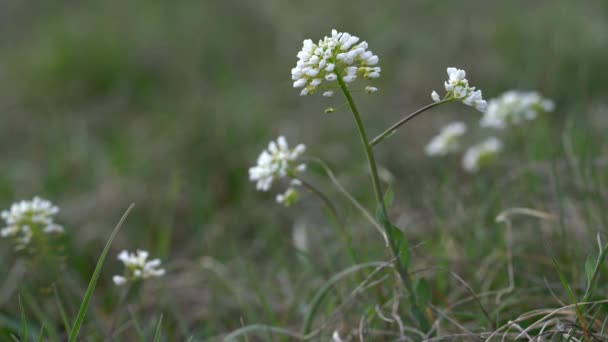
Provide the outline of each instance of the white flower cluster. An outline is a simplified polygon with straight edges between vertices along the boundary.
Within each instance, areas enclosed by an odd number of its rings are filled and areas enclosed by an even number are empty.
[[[154,259],[147,261],[149,254],[147,251],[139,250],[135,253],[130,253],[124,250],[118,254],[118,260],[122,261],[126,269],[126,275],[122,276],[116,274],[113,278],[113,282],[118,286],[123,285],[129,281],[135,281],[141,279],[147,279],[153,277],[160,277],[165,274],[165,270],[159,267],[161,263],[161,259]]]
[[[268,191],[274,180],[287,177],[294,177],[297,173],[305,171],[306,165],[302,163],[298,163],[298,159],[305,151],[305,145],[301,144],[292,149],[290,149],[286,140],[283,136],[279,136],[276,141],[271,141],[268,146],[259,156],[257,160],[257,164],[249,169],[249,177],[251,181],[257,182],[256,188],[261,191]],[[297,181],[292,185],[300,185]]]
[[[27,246],[31,241],[35,234],[39,234],[62,233],[64,230],[62,226],[54,223],[53,216],[59,212],[59,208],[55,206],[49,201],[35,196],[31,201],[24,200],[13,204],[9,210],[5,210],[0,214],[8,226],[0,230],[0,237],[15,238],[17,245],[17,249],[21,249]]]
[[[439,134],[434,137],[426,146],[425,151],[428,156],[444,156],[450,153],[457,152],[460,148],[460,142],[461,138],[466,132],[466,125],[462,122],[453,122],[444,127]]]
[[[468,149],[465,154],[462,160],[462,165],[465,170],[469,172],[476,172],[483,166],[492,161],[497,154],[502,150],[502,144],[500,140],[494,137],[491,137],[483,142],[473,146]]]
[[[320,40],[317,45],[310,39],[304,40],[302,50],[297,54],[298,60],[297,65],[291,71],[294,88],[303,88],[300,95],[313,94],[324,81],[333,82],[340,77],[347,83],[353,82],[360,76],[369,79],[379,78],[381,69],[377,66],[379,58],[368,50],[367,41],[359,42],[359,38],[348,33],[332,30],[331,36]],[[327,97],[333,96],[334,92],[330,90],[322,94]],[[371,87],[368,92],[375,92],[376,88]]]
[[[541,113],[554,111],[554,104],[551,100],[544,98],[537,92],[508,91],[497,98],[490,100],[487,110],[482,118],[480,122],[481,126],[498,129],[503,129],[509,125],[517,125],[527,120],[533,120]]]
[[[470,87],[464,70],[450,67],[446,69],[449,79],[444,84],[447,93],[443,99],[455,99],[462,102],[466,105],[471,106],[483,113],[487,108],[487,102],[482,97],[482,92],[474,87]],[[439,95],[436,91],[433,91],[431,95],[432,99],[436,102],[442,101]]]

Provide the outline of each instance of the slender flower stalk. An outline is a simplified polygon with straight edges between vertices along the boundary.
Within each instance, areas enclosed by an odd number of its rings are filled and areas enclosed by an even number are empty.
[[[373,152],[372,146],[368,140],[365,128],[358,110],[346,83],[340,74],[337,74],[337,80],[350,108],[357,126],[366,157],[368,161],[370,171],[375,195],[377,202],[382,214],[385,219],[382,223],[389,239],[389,243],[392,253],[395,257],[395,267],[409,294],[410,304],[415,315],[418,320],[421,327],[424,331],[428,331],[430,327],[428,320],[418,305],[414,291],[412,281],[407,269],[399,257],[399,252],[396,240],[392,232],[394,228],[388,216],[386,206],[384,202],[377,166]]]
[[[372,147],[383,141],[383,140],[391,135],[400,127],[409,121],[413,119],[428,110],[438,106],[449,102],[454,99],[448,98],[438,102],[434,102],[421,108],[410,114],[391,126],[383,132],[377,136],[369,143]]]

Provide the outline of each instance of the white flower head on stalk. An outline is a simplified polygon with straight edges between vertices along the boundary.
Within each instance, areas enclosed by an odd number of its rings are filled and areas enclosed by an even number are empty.
[[[466,73],[464,70],[452,67],[447,68],[448,80],[444,82],[444,86],[447,93],[444,99],[452,99],[460,101],[466,105],[471,106],[483,113],[487,108],[487,102],[483,99],[481,90],[476,90],[476,87],[469,87],[469,82],[466,78]],[[433,91],[431,96],[434,102],[439,102],[441,99],[439,95],[436,91]]]
[[[453,122],[444,127],[439,134],[434,137],[425,147],[425,151],[428,156],[443,156],[458,151],[460,148],[460,142],[461,138],[466,132],[466,125],[462,122]]]
[[[492,161],[495,157],[502,149],[502,144],[500,140],[494,137],[492,137],[477,145],[470,147],[466,152],[462,160],[462,165],[465,170],[472,173],[476,172],[482,167],[486,165]]]
[[[277,179],[289,177],[294,177],[299,173],[305,171],[307,165],[299,163],[298,159],[305,151],[305,145],[301,144],[292,149],[290,149],[284,136],[279,136],[276,141],[271,141],[267,149],[260,154],[257,160],[257,164],[249,169],[249,176],[250,180],[256,182],[256,188],[261,191],[268,191],[272,185],[273,181]],[[292,185],[298,185],[298,180],[292,181]]]
[[[17,249],[23,249],[31,242],[34,237],[40,234],[47,234],[64,233],[64,228],[53,221],[53,217],[59,212],[59,208],[47,200],[35,196],[31,201],[24,200],[13,204],[9,210],[5,210],[0,213],[1,217],[5,220],[7,227],[0,229],[0,237],[15,239]]]
[[[315,43],[310,39],[304,40],[302,50],[297,54],[298,60],[296,65],[291,71],[294,88],[302,88],[300,95],[312,94],[318,90],[323,83],[333,83],[341,76],[345,83],[350,83],[361,77],[368,79],[374,79],[380,76],[381,68],[377,66],[380,58],[368,49],[368,44],[364,41],[360,42],[359,38],[348,33],[332,30],[331,36],[327,36]]]
[[[130,253],[124,250],[118,254],[118,260],[122,261],[126,269],[125,275],[116,275],[113,277],[113,281],[118,287],[130,281],[134,281],[142,279],[146,279],[154,277],[160,277],[165,274],[165,270],[159,267],[161,263],[160,259],[153,259],[148,261],[149,252],[142,250],[137,250],[136,253]]]
[[[490,100],[488,108],[480,122],[481,127],[488,127],[498,129],[503,129],[509,125],[518,125],[525,121],[534,120],[540,114],[553,111],[555,107],[553,101],[542,97],[538,92],[509,91],[503,94],[498,98]]]

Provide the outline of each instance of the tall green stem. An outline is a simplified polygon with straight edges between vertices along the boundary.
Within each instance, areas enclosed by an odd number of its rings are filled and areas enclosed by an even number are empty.
[[[385,219],[382,223],[388,237],[391,250],[395,260],[395,267],[408,292],[411,306],[415,317],[419,320],[420,327],[427,333],[430,329],[430,325],[426,317],[418,305],[414,291],[411,278],[405,266],[399,257],[399,250],[393,233],[392,232],[393,226],[389,219],[384,201],[379,177],[378,175],[377,166],[371,145],[368,140],[366,131],[362,121],[361,117],[349,90],[341,75],[338,74],[337,80],[350,108],[356,123],[369,166],[376,200],[381,211]]]

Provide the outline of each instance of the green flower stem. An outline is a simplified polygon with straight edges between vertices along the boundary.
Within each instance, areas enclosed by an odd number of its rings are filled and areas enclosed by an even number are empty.
[[[452,98],[448,98],[441,101],[432,103],[419,109],[416,111],[408,115],[387,129],[382,133],[376,137],[369,143],[372,147],[376,145],[392,134],[401,126],[412,119],[426,111],[430,109],[453,100]]]
[[[430,329],[430,323],[418,305],[414,291],[411,278],[405,266],[401,261],[397,244],[392,233],[393,226],[389,219],[383,197],[380,181],[378,174],[376,161],[373,153],[372,146],[369,142],[367,136],[361,117],[348,88],[341,75],[339,73],[337,80],[350,108],[356,123],[364,150],[367,158],[371,175],[375,196],[379,207],[385,219],[383,223],[385,231],[388,237],[391,250],[395,260],[395,267],[409,294],[410,304],[415,317],[419,320],[420,327],[427,333]],[[432,104],[435,106],[442,102]]]

